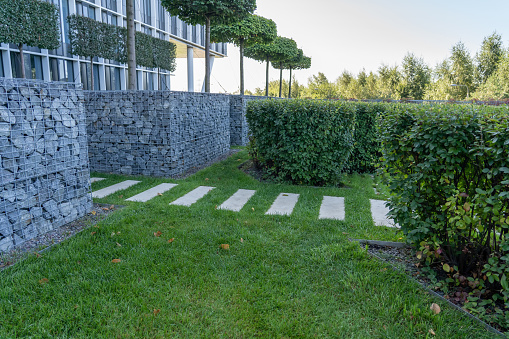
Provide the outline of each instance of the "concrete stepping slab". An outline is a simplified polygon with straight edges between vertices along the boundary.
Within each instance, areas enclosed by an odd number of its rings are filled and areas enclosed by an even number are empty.
[[[94,183],[100,181],[105,180],[105,178],[93,177],[91,179],[90,177],[91,183]]]
[[[177,184],[169,183],[163,183],[147,190],[125,200],[127,201],[144,202],[148,201],[157,196],[167,191],[176,186],[177,186]]]
[[[94,192],[92,192],[92,197],[95,198],[102,198],[118,191],[125,189],[134,185],[140,183],[140,181],[131,180],[127,180],[111,186],[107,187]]]
[[[239,212],[242,208],[255,193],[256,191],[255,190],[239,189],[236,193],[231,196],[231,197],[218,207],[218,209],[228,210],[232,211]]]
[[[170,205],[189,206],[190,206],[206,195],[206,194],[216,187],[200,186],[183,196],[170,203]]]
[[[322,202],[319,213],[319,219],[324,219],[345,220],[345,212],[344,197],[324,196]]]
[[[370,199],[372,217],[375,224],[375,226],[385,226],[390,227],[399,228],[399,225],[395,224],[393,220],[387,217],[387,215],[389,212],[389,208],[385,206],[386,201],[382,200],[378,200]]]
[[[270,208],[265,214],[268,215],[291,215],[299,197],[299,194],[285,193],[281,193],[276,199]]]

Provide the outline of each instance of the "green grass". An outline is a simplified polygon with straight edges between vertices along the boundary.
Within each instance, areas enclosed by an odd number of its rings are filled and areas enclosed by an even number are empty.
[[[98,224],[37,257],[33,255],[0,273],[0,338],[34,337],[39,338],[280,338],[311,337],[354,338],[432,338],[428,331],[432,329],[438,338],[490,338],[494,335],[439,300],[434,299],[403,274],[372,258],[356,244],[349,242],[347,238],[358,238],[401,241],[401,236],[392,229],[374,226],[369,214],[369,199],[375,197],[370,176],[348,176],[345,183],[349,188],[317,188],[259,183],[236,168],[248,158],[245,150],[184,180],[123,176],[92,173],[108,179],[93,184],[94,190],[128,179],[139,179],[141,183],[95,202],[127,205]],[[346,205],[346,221],[317,220],[322,195],[344,196]],[[300,198],[292,216],[269,216],[263,215],[280,192],[299,193]],[[258,192],[239,213],[215,209],[239,188],[254,189]],[[123,200],[162,182],[176,182],[178,186],[146,203],[127,202]],[[214,190],[191,207],[169,206],[170,202],[200,185],[215,186]],[[440,303],[443,312],[434,316],[429,308],[432,302]],[[230,250],[221,250],[221,244],[230,244]],[[112,259],[121,259],[120,263],[111,263]],[[159,230],[161,237],[153,236]]]

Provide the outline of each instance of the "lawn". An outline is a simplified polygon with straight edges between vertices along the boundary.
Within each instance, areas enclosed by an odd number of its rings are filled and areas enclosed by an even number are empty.
[[[339,337],[344,338],[493,338],[492,334],[463,314],[430,295],[405,275],[370,257],[358,244],[350,242],[348,238],[402,241],[402,236],[393,229],[374,226],[370,216],[369,199],[376,197],[371,176],[353,175],[345,178],[345,188],[321,188],[261,183],[237,169],[247,158],[247,152],[243,151],[184,180],[179,180],[91,173],[108,179],[92,184],[95,190],[129,179],[140,180],[139,184],[95,202],[127,206],[92,227],[40,255],[30,255],[23,261],[0,272],[0,338],[34,337],[39,338],[249,338]],[[323,195],[345,197],[346,221],[318,220],[318,213]],[[264,214],[280,192],[301,194],[292,216],[269,216]],[[223,211],[215,208],[240,188],[258,191],[240,212]],[[123,200],[163,182],[173,182],[179,185],[146,203],[128,202]],[[191,207],[173,206],[169,203],[200,185],[217,187]],[[429,308],[434,301],[443,310],[435,316]],[[222,249],[221,244],[228,244],[230,249]]]

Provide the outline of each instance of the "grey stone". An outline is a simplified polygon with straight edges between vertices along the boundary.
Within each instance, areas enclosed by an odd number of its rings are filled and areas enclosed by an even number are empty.
[[[11,133],[11,126],[8,124],[10,123],[0,122],[0,137],[8,137]]]
[[[0,106],[0,121],[6,122],[12,124],[13,124],[16,122],[16,118],[15,116],[10,110],[3,106]]]

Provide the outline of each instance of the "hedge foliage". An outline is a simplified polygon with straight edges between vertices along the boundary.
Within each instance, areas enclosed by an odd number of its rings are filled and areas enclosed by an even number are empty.
[[[360,173],[374,173],[378,166],[381,155],[381,147],[380,138],[377,126],[377,117],[388,109],[389,105],[382,103],[373,103],[358,102],[352,103],[356,109],[356,124],[354,134],[355,144],[347,164],[347,170],[351,173],[355,172]]]
[[[9,43],[13,43],[19,45],[25,44],[29,46],[47,49],[55,49],[59,47],[60,43],[60,35],[58,15],[58,8],[54,4],[39,0],[0,0],[0,42]]]
[[[77,55],[87,57],[100,57],[117,61],[123,63],[127,62],[127,29],[122,27],[99,22],[91,18],[74,15],[68,17],[71,48],[71,53]],[[147,67],[154,67],[163,69],[173,72],[176,68],[176,45],[168,41],[163,40],[141,32],[136,32],[136,57],[137,65]]]
[[[313,185],[334,185],[340,182],[343,168],[350,155],[354,142],[353,138],[355,121],[355,107],[351,103],[326,101],[306,100],[270,100],[252,101],[248,103],[246,115],[250,128],[251,133],[250,152],[256,164],[264,168],[268,174],[273,176],[282,181],[288,181],[296,184]]]
[[[445,262],[457,266],[460,271],[466,273],[479,269],[479,263],[485,263],[490,256],[505,253],[506,235],[509,228],[509,108],[467,105],[403,105],[394,105],[380,118],[380,130],[383,146],[384,170],[388,173],[387,180],[393,195],[389,202],[392,216],[401,226],[409,241],[417,245],[426,243],[439,252]]]

